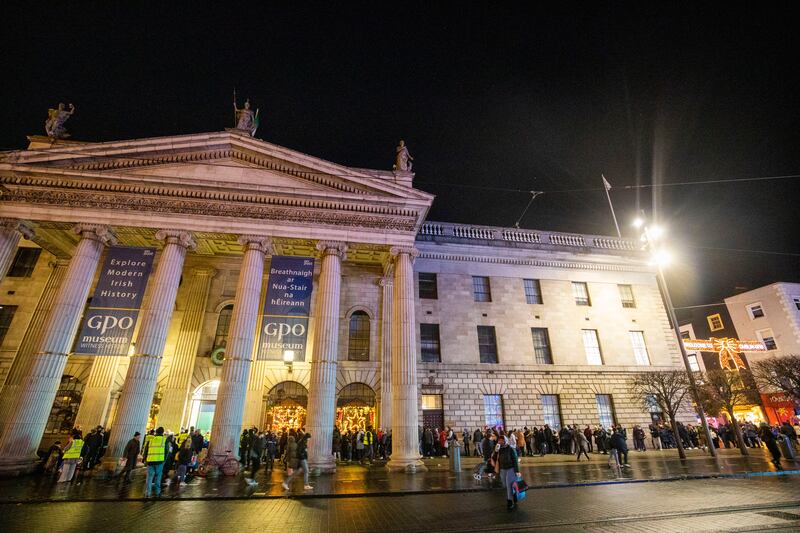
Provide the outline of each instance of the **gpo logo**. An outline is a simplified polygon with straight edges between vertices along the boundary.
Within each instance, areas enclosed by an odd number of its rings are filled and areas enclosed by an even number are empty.
[[[87,322],[88,327],[95,330],[100,330],[100,335],[104,335],[106,331],[118,328],[123,330],[127,330],[134,326],[134,319],[128,316],[119,318],[109,315],[94,315]]]
[[[278,340],[280,340],[285,336],[289,335],[294,336],[301,336],[305,334],[306,329],[305,325],[300,323],[292,325],[283,323],[273,323],[265,324],[264,333],[269,336],[277,336]]]

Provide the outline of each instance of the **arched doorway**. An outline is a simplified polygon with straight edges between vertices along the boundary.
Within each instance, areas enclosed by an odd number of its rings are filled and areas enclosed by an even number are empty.
[[[294,429],[299,429],[305,426],[307,411],[308,391],[302,384],[292,381],[284,381],[276,385],[268,392],[267,399],[266,427],[273,431],[281,430],[285,428]]]
[[[337,401],[336,424],[342,432],[364,430],[368,426],[375,426],[376,395],[373,389],[364,383],[351,383],[343,388],[340,392]]]
[[[199,430],[203,433],[210,432],[212,426],[220,380],[211,380],[199,386],[194,392],[192,396],[189,424]]]

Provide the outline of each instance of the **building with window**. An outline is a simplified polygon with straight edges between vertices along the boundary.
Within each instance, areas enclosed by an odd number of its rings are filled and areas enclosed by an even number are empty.
[[[418,464],[417,428],[422,425],[465,427],[618,423],[628,427],[650,421],[650,415],[630,394],[628,382],[635,373],[682,367],[653,271],[636,242],[612,237],[426,221],[434,196],[415,188],[411,172],[357,169],[326,161],[232,131],[94,144],[32,138],[32,150],[0,154],[2,198],[0,313],[0,470],[21,470],[39,446],[45,446],[75,424],[112,426],[109,456],[114,459],[133,431],[160,424],[174,431],[191,426],[211,431],[217,444],[235,450],[242,426],[282,428],[304,425],[315,436],[309,454],[313,468],[331,469],[330,437],[334,424],[355,428],[370,424],[393,430],[394,453],[389,466],[403,469]],[[97,357],[72,352],[79,321],[100,277],[100,266],[110,246],[152,247],[158,251],[129,356]],[[273,256],[315,258],[307,349],[282,360],[253,360],[254,347],[263,333],[259,316]]]

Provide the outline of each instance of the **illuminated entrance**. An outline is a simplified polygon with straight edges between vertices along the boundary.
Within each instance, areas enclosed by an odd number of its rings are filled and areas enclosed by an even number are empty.
[[[266,428],[274,431],[287,429],[299,429],[305,426],[307,413],[308,391],[302,384],[292,381],[287,381],[276,384],[268,393],[267,402]]]
[[[204,434],[211,431],[220,381],[218,380],[212,380],[203,384],[196,389],[192,397],[189,421],[189,426],[193,426]]]
[[[346,386],[340,391],[337,403],[336,424],[339,428],[341,432],[363,430],[370,426],[375,427],[375,417],[376,395],[372,388],[363,383],[353,383]]]

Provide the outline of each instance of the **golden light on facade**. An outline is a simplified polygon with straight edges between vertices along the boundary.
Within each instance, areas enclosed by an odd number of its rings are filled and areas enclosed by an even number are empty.
[[[683,339],[684,348],[689,351],[697,351],[716,352],[719,354],[720,366],[725,369],[734,370],[745,368],[744,362],[739,354],[743,352],[760,351],[767,351],[766,345],[759,341],[742,341],[732,338],[713,338],[707,339]]]

